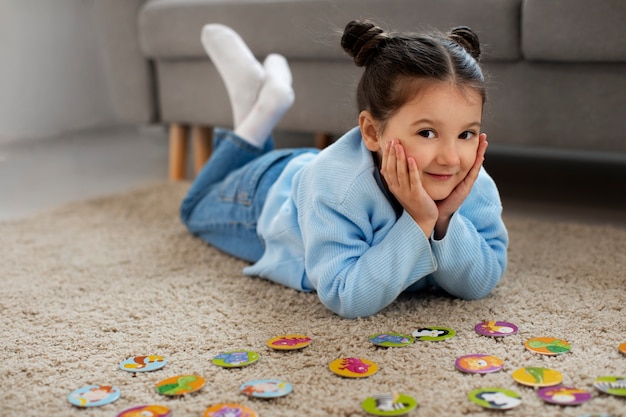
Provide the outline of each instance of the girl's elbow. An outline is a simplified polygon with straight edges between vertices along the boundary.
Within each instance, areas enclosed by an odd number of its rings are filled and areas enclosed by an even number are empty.
[[[341,299],[339,296],[329,297],[325,297],[322,295],[318,294],[320,300],[324,306],[334,313],[343,318],[348,319],[353,319],[366,317],[374,314],[378,311],[372,311],[367,302],[356,302],[352,300]]]

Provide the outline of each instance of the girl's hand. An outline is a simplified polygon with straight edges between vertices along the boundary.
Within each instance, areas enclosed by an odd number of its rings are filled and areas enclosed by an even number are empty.
[[[447,198],[436,202],[438,209],[438,218],[435,227],[435,239],[440,239],[445,236],[450,219],[454,212],[458,209],[469,194],[477,178],[483,163],[485,153],[488,145],[486,133],[479,134],[479,143],[476,158],[474,164],[466,176],[455,188]]]
[[[431,236],[439,215],[439,209],[433,200],[427,193],[422,185],[421,180],[416,161],[412,158],[407,158],[403,146],[395,139],[386,144],[382,157],[381,168],[381,173],[390,191],[396,198],[407,212],[415,221],[420,227],[428,239]]]

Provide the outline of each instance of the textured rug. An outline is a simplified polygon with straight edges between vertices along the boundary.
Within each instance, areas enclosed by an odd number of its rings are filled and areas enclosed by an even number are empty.
[[[0,223],[0,352],[0,416],[114,416],[126,409],[144,404],[161,404],[170,408],[174,417],[201,416],[210,405],[229,402],[246,405],[262,416],[365,416],[360,404],[369,396],[390,392],[410,395],[419,405],[409,416],[496,415],[467,399],[470,391],[488,386],[514,390],[523,402],[504,416],[579,416],[593,413],[626,416],[626,398],[603,393],[592,386],[597,376],[626,376],[626,356],[617,349],[626,339],[625,285],[626,281],[626,230],[607,227],[545,222],[517,217],[505,218],[511,238],[509,267],[503,280],[491,295],[480,301],[462,301],[431,293],[401,298],[376,316],[354,320],[342,319],[326,310],[313,294],[300,293],[241,273],[244,263],[223,254],[188,234],[178,219],[178,205],[187,190],[187,183],[164,183],[119,195],[67,205],[26,219]],[[558,369],[565,385],[588,390],[593,398],[580,406],[548,405],[537,396],[536,389],[516,383],[510,374],[522,366]],[[406,347],[380,348],[369,342],[369,335],[388,332],[409,333],[428,326],[444,326],[456,330],[456,336],[442,341],[418,341]],[[122,396],[112,404],[85,409],[71,405],[67,398],[74,389],[96,384],[117,386]],[[271,377],[291,382],[293,393],[273,400],[251,398],[239,392],[242,383]],[[206,385],[195,393],[173,398],[159,394],[154,386],[161,380],[186,373],[205,377]],[[463,373],[455,368],[455,358],[472,353],[492,354],[505,362],[502,371],[488,374]],[[361,358],[375,362],[380,370],[367,378],[349,379],[330,372],[328,363],[339,358]],[[540,335],[569,341],[571,352],[548,357],[528,351],[523,343]],[[230,369],[218,367],[211,362],[218,353],[239,349],[256,351],[261,358],[250,366]],[[164,368],[153,372],[130,373],[119,369],[123,359],[143,355],[160,355],[168,361]],[[519,333],[499,338],[481,336],[474,331],[474,325],[485,320],[504,320],[518,325]],[[266,343],[271,337],[299,332],[313,339],[308,347],[295,351],[270,350]]]

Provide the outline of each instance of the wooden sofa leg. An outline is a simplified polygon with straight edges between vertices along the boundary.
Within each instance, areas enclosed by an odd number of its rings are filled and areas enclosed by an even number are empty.
[[[188,145],[188,136],[189,128],[185,125],[174,123],[170,125],[169,134],[169,179],[176,181],[185,179],[186,167],[186,161]]]
[[[330,134],[323,132],[319,132],[315,134],[315,147],[320,148],[318,149],[323,149],[333,143],[333,138]]]
[[[209,126],[194,126],[192,130],[194,169],[194,173],[196,176],[209,158],[211,153],[213,134],[213,127]]]

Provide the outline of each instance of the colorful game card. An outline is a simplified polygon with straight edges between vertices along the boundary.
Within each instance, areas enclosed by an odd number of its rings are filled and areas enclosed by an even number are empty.
[[[619,396],[626,396],[626,376],[602,376],[597,378],[594,382],[594,387],[603,392],[609,394]]]
[[[245,383],[240,388],[242,393],[249,396],[259,398],[273,398],[285,396],[292,392],[293,389],[291,384],[284,381],[272,379],[264,379],[260,380],[256,380]]]
[[[538,396],[545,401],[553,404],[564,405],[578,405],[588,401],[591,399],[591,395],[587,390],[564,386],[557,386],[555,387],[544,387],[537,392]]]
[[[525,347],[530,351],[541,354],[546,355],[557,355],[566,353],[571,350],[571,346],[568,342],[564,340],[551,337],[539,337],[533,338],[525,342]]]
[[[514,380],[520,384],[535,387],[541,387],[554,386],[559,384],[562,382],[563,378],[562,374],[558,371],[552,369],[540,367],[522,367],[514,371],[511,375]]]
[[[370,342],[378,346],[387,347],[400,347],[407,346],[414,343],[414,338],[408,335],[398,333],[388,332],[386,333],[382,333],[371,335],[369,338]]]
[[[259,359],[258,353],[252,351],[240,350],[235,351],[231,351],[220,354],[214,357],[212,361],[215,365],[228,368],[241,367],[249,365],[255,362]]]
[[[278,350],[295,350],[304,348],[310,345],[312,339],[306,335],[298,334],[289,334],[275,337],[267,341],[268,347]]]
[[[171,411],[168,407],[160,405],[144,405],[127,409],[118,414],[117,417],[168,417],[172,416]]]
[[[496,372],[501,370],[504,365],[504,361],[492,355],[480,354],[470,354],[456,358],[455,365],[458,370],[469,373],[480,373],[480,374]]]
[[[513,391],[501,388],[481,388],[472,391],[468,394],[468,398],[474,403],[482,407],[490,409],[501,409],[501,410],[514,408],[520,405],[522,401],[522,399],[520,395]]]
[[[486,336],[493,337],[501,337],[513,335],[518,332],[518,327],[512,323],[501,321],[485,321],[475,325],[475,331],[479,334]]]
[[[231,417],[229,416],[238,417],[258,417],[258,414],[253,410],[245,406],[239,404],[227,403],[223,403],[217,404],[211,406],[204,411],[203,417]]]
[[[373,362],[366,359],[349,357],[347,358],[341,358],[333,361],[328,365],[331,371],[341,376],[353,378],[361,378],[370,376],[376,373],[379,367]]]
[[[362,409],[369,414],[379,416],[400,416],[409,413],[417,407],[417,401],[413,398],[405,394],[398,394],[386,393],[369,397],[362,402]]]
[[[166,365],[167,361],[161,356],[156,356],[153,355],[149,356],[137,356],[129,358],[125,360],[120,363],[120,368],[125,371],[132,372],[148,372],[160,369]]]
[[[206,381],[203,377],[196,375],[179,375],[165,379],[156,384],[156,389],[159,394],[170,396],[179,396],[198,391],[204,386]]]
[[[80,407],[95,407],[109,404],[117,400],[120,396],[120,391],[118,387],[107,385],[90,385],[74,390],[68,397],[68,401],[73,405]]]
[[[456,335],[456,331],[450,328],[444,327],[434,326],[429,327],[416,329],[411,335],[417,340],[424,341],[438,341],[454,337]]]

